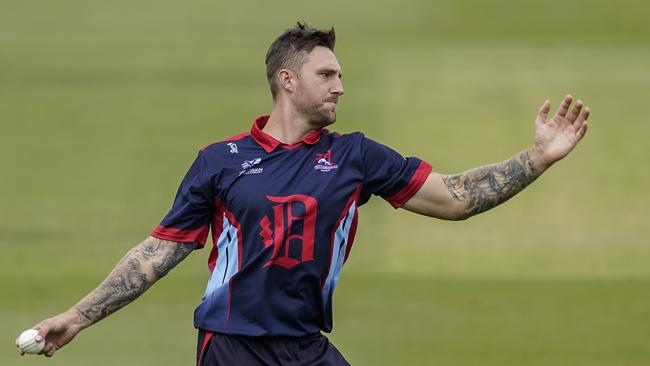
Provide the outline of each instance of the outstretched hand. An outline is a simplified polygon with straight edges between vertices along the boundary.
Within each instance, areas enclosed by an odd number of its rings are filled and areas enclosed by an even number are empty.
[[[585,134],[587,130],[587,121],[591,111],[579,99],[575,104],[570,112],[569,111],[573,98],[571,95],[567,95],[563,100],[554,116],[550,120],[548,116],[551,106],[550,101],[546,100],[540,108],[535,123],[535,147],[539,152],[545,164],[550,165],[566,156],[577,144]]]
[[[77,323],[78,316],[65,312],[43,321],[32,327],[34,329],[38,331],[36,338],[39,341],[44,339],[46,343],[43,350],[39,353],[48,357],[50,357],[59,349],[68,343],[81,331],[81,327]],[[20,355],[25,355],[18,347],[18,339],[16,339],[16,346]]]

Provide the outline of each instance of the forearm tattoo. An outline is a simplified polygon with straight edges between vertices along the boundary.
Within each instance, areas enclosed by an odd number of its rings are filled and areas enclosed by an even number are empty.
[[[506,201],[534,181],[544,171],[537,167],[530,158],[528,151],[524,151],[516,156],[503,162],[473,169],[457,175],[442,177],[449,191],[454,199],[466,202],[466,208],[463,216],[468,217],[488,210]]]
[[[196,243],[174,243],[150,237],[127,253],[120,261],[109,275],[98,287],[75,306],[77,313],[92,323],[95,323],[136,299],[158,280],[164,276],[187,256],[196,247]]]

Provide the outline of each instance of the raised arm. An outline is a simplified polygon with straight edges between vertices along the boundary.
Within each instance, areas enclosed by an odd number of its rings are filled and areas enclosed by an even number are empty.
[[[532,146],[509,159],[503,162],[472,169],[456,175],[444,175],[432,172],[419,191],[401,207],[410,211],[442,219],[459,220],[467,218],[490,209],[504,202],[519,192],[531,183],[554,163],[568,154],[586,133],[590,110],[579,100],[569,114],[572,98],[569,94],[564,99],[555,115],[549,121],[550,101],[545,101],[539,110],[535,123],[535,141]]]
[[[39,331],[39,336],[46,340],[46,345],[42,353],[50,357],[59,349],[69,342],[82,330],[106,317],[136,299],[186,257],[196,247],[196,243],[178,243],[150,237],[129,251],[119,262],[104,281],[96,288],[75,305],[65,312],[43,321],[32,328]]]

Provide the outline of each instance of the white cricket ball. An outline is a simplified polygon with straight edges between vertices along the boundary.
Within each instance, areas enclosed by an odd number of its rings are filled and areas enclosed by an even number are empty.
[[[28,354],[34,354],[38,353],[42,351],[45,345],[45,340],[37,341],[35,337],[38,335],[38,331],[34,329],[28,329],[20,334],[18,341],[18,345],[20,349],[24,352]]]

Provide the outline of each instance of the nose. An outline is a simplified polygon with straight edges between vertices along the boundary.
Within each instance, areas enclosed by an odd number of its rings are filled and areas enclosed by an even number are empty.
[[[344,90],[342,82],[340,78],[338,77],[336,77],[333,85],[330,90],[330,93],[340,96],[344,94],[345,91]]]

